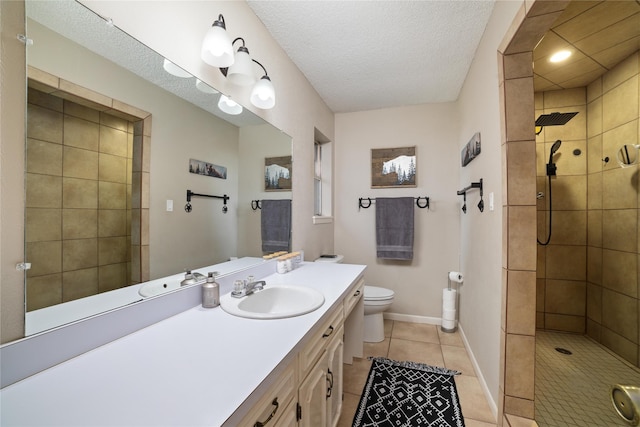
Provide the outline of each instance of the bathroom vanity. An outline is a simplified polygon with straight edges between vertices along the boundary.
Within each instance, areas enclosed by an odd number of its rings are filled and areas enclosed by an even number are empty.
[[[266,280],[267,287],[280,285],[303,286],[318,290],[324,295],[324,304],[314,311],[300,316],[280,319],[251,319],[229,315],[221,307],[206,309],[197,306],[135,332],[4,388],[0,392],[1,415],[0,422],[3,426],[26,425],[122,425],[254,426],[259,420],[269,426],[307,426],[334,425],[340,415],[342,400],[342,360],[362,355],[363,277],[365,265],[303,263],[299,268],[286,274],[271,273],[255,279]],[[243,274],[252,275],[252,269],[246,269]]]

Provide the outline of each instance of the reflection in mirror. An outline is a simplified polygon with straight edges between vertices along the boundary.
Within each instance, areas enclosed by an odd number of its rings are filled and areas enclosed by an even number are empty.
[[[235,257],[249,256],[248,262],[260,262],[260,215],[250,209],[251,200],[265,198],[291,198],[291,191],[267,195],[264,186],[264,158],[291,155],[291,138],[245,109],[240,115],[228,115],[217,108],[220,93],[192,75],[165,72],[165,59],[75,1],[26,1],[27,36],[35,42],[26,51],[30,75],[28,97],[26,240],[27,260],[33,267],[27,274],[27,335],[52,326],[29,328],[29,317],[53,311],[67,313],[82,304],[82,314],[75,318],[64,315],[63,323],[138,301],[140,283],[204,266],[223,263]],[[204,194],[229,194],[229,213],[223,217],[220,202],[203,199],[194,200],[194,211],[187,215],[183,210],[187,189]],[[188,173],[190,158],[226,167],[225,179]],[[244,262],[225,264],[230,269],[247,267]],[[175,201],[175,213],[167,208]]]
[[[621,167],[629,167],[638,164],[638,158],[640,149],[640,145],[625,144],[619,149],[617,153],[617,158],[618,162]]]

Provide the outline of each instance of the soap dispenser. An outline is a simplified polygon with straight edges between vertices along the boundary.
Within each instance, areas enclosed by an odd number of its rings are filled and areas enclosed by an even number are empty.
[[[213,308],[219,306],[219,284],[215,280],[215,276],[219,274],[218,272],[209,272],[206,281],[202,286],[202,308]]]

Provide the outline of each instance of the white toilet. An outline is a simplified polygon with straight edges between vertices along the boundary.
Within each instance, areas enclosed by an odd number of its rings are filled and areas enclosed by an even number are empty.
[[[364,335],[363,340],[366,342],[380,342],[384,340],[384,325],[383,312],[389,308],[393,302],[395,293],[392,290],[380,287],[364,285]],[[342,263],[344,258],[341,254],[334,257],[322,257],[315,260],[317,262],[325,262]]]

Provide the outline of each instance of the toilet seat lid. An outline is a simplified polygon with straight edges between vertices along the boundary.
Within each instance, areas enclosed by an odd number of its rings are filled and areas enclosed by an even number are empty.
[[[393,298],[395,294],[392,290],[384,288],[373,286],[364,286],[364,300],[385,300]]]

